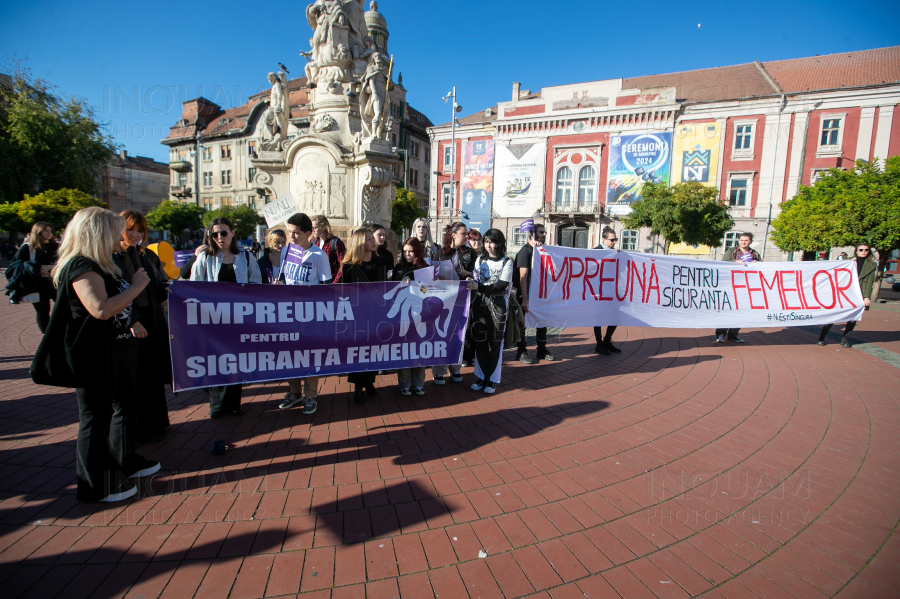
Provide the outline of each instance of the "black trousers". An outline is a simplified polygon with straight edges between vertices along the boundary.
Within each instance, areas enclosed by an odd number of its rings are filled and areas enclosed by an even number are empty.
[[[474,351],[478,366],[485,381],[491,380],[502,358],[502,352],[504,336],[504,329],[495,324],[489,313],[477,315],[471,324],[471,335],[474,347]]]
[[[136,433],[139,439],[144,439],[165,434],[165,429],[170,425],[166,399],[165,384],[156,382],[158,373],[150,372],[157,360],[154,354],[154,346],[158,340],[153,339],[152,336],[158,334],[157,326],[152,314],[152,310],[148,308],[142,316],[140,322],[147,330],[149,334],[147,338],[136,340],[137,350],[127,364],[134,378],[138,393],[138,400],[135,407],[135,419]]]
[[[127,367],[128,353],[115,351],[110,361],[109,376],[86,387],[75,390],[79,409],[79,428],[76,446],[76,467],[77,481],[76,498],[81,501],[96,501],[117,490],[118,483],[127,478],[123,472],[134,455],[135,441],[133,415],[133,406],[137,393],[132,377]]]
[[[546,353],[547,333],[547,327],[536,328],[536,338],[538,354]],[[520,339],[517,346],[517,354],[526,353],[527,351],[526,336],[526,328],[523,323],[520,327]],[[522,294],[517,290],[517,298],[520,304],[522,303]]]
[[[377,375],[377,371],[362,371],[364,372],[348,373],[348,382],[352,384],[364,387],[374,385]]]
[[[719,335],[726,335],[726,338],[731,339],[736,338],[740,329],[739,328],[729,329],[722,328],[720,329],[716,329],[715,334],[718,338]]]
[[[845,324],[843,339],[846,340],[849,335],[855,328],[857,321],[850,321]],[[826,336],[833,326],[833,324],[827,324],[822,327],[820,332],[819,341],[824,341]]]
[[[605,336],[602,335],[602,327],[593,327],[596,344],[599,345],[602,343],[607,343],[611,342],[612,337],[614,333],[617,328],[616,326],[608,326],[606,332]]]
[[[43,299],[33,304],[32,304],[36,312],[36,320],[38,328],[42,334],[45,332],[50,320],[51,306],[50,299]]]
[[[210,410],[213,413],[231,413],[240,408],[242,396],[242,385],[236,385],[208,387]]]

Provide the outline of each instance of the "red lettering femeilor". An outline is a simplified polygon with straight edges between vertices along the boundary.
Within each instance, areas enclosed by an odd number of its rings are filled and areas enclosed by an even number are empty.
[[[651,268],[650,279],[647,292],[647,297],[649,301],[651,291],[655,289],[657,294],[657,304],[661,304],[659,281],[655,266],[655,261],[651,260]]]
[[[787,294],[788,291],[792,291],[798,293],[798,300],[799,298],[799,293],[797,283],[797,271],[790,270],[792,271],[779,271],[780,284],[784,309],[790,309],[794,310],[803,308],[802,301],[799,306],[793,306],[788,303]],[[795,279],[794,283],[796,287],[792,288],[786,287],[785,275],[794,275]]]
[[[732,287],[734,296],[735,304],[735,310],[739,309],[738,303],[738,299],[737,288],[745,288],[746,290],[747,284],[739,285],[735,280],[735,275],[739,275],[744,274],[738,270],[731,270],[732,280]]]
[[[636,284],[639,284],[641,288],[641,300],[643,303],[643,298],[646,291],[646,264],[642,262],[642,274],[638,276],[637,268],[634,262],[630,262],[631,274],[631,292],[629,301],[633,302],[633,293],[636,287]]]
[[[765,298],[765,294],[762,287],[756,288],[750,286],[749,275],[752,274],[760,275],[759,271],[745,271],[745,280],[747,287],[748,298],[750,305],[751,309],[767,309],[767,304]],[[752,293],[757,291],[763,293],[764,299],[764,305],[755,305],[753,302]]]
[[[563,299],[568,300],[570,297],[570,283],[572,279],[580,277],[584,274],[585,270],[584,262],[580,258],[572,257],[566,258],[569,262],[569,273],[564,282]],[[575,262],[579,265],[580,268],[576,275],[575,268]]]
[[[615,259],[602,259],[599,274],[599,301],[612,301],[614,297],[610,296],[608,297],[603,295],[603,286],[604,282],[613,282],[617,279],[614,277],[610,277],[608,278],[603,276],[606,264],[608,263],[612,263],[617,271],[617,265],[618,261]]]
[[[556,282],[568,273],[569,266],[568,259],[564,259],[562,267],[558,276],[555,273],[552,259],[549,254],[541,253],[541,276],[539,292],[539,297],[544,300],[548,295],[549,291],[547,285],[547,277],[548,271],[552,282]]]
[[[762,289],[765,299],[766,310],[769,307],[767,299],[766,287],[770,290],[774,290],[776,285],[778,284],[779,278],[777,272],[776,272],[770,285],[765,278],[764,273],[759,271],[762,287]],[[779,294],[780,296],[780,289]]]
[[[820,308],[833,309],[837,301],[837,295],[835,291],[835,286],[830,273],[824,270],[819,270],[813,275],[812,284],[813,293],[814,297],[821,307],[813,309],[822,309]],[[824,274],[828,279],[829,285],[831,286],[832,300],[831,304],[826,306],[817,295],[817,284],[816,282],[817,278],[820,274]]]
[[[806,309],[810,309],[805,297],[805,292],[803,288],[803,277],[802,279],[803,272],[798,269],[798,288],[801,302],[805,310]]]
[[[618,289],[618,285],[620,270],[618,260],[616,266],[615,289],[616,298],[619,302],[623,302],[627,298],[631,284],[630,283],[630,270],[631,261],[626,259],[625,264],[625,273],[626,287],[622,295],[619,295]]]
[[[602,299],[602,278],[600,279],[599,290],[600,297],[595,292],[590,282],[590,279],[598,274],[601,269],[597,260],[593,258],[587,257],[585,260],[585,273],[583,279],[583,290],[582,299],[586,300],[587,289],[590,288],[591,295],[595,299]],[[596,266],[596,270],[592,274],[589,268],[592,263]]]
[[[843,308],[843,303],[840,299],[842,295],[852,307],[858,307],[842,292],[845,290],[850,288],[853,284],[853,274],[849,269],[843,268],[836,268],[834,277],[835,281],[836,293],[840,307]],[[846,286],[841,286],[838,274],[840,272],[846,272],[849,278]]]

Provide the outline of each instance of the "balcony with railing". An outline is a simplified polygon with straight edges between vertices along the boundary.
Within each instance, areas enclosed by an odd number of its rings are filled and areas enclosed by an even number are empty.
[[[192,164],[189,160],[177,159],[179,160],[174,160],[169,163],[170,170],[178,172],[188,172],[192,170]]]
[[[574,199],[556,199],[551,206],[551,212],[569,214],[591,214],[603,212],[603,205],[596,201],[584,200],[579,201]]]

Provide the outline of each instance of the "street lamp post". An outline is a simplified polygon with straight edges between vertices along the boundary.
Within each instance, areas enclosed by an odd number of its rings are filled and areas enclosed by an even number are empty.
[[[454,192],[454,177],[457,159],[456,156],[455,135],[456,115],[463,109],[456,101],[456,88],[455,85],[449,93],[441,99],[446,103],[452,99],[451,124],[451,160],[450,183],[451,201],[455,200],[456,196]],[[452,205],[450,208],[452,216]]]

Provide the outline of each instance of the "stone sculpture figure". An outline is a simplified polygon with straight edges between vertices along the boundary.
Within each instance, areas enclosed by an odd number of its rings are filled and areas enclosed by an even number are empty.
[[[277,75],[273,72],[268,73],[268,79],[272,86],[269,101],[269,106],[264,115],[263,122],[265,130],[264,137],[260,147],[264,150],[277,150],[280,143],[286,139],[290,107],[289,106],[286,74],[280,70]]]
[[[350,83],[352,62],[365,48],[366,29],[363,6],[363,0],[317,0],[306,8],[307,21],[314,31],[313,36],[310,40],[311,52],[300,52],[310,61],[305,69],[309,82],[317,87],[320,93],[329,94],[342,94],[344,83]]]
[[[383,134],[383,115],[387,92],[393,87],[388,80],[388,69],[383,56],[380,52],[374,52],[361,82],[362,86],[360,93],[360,106],[364,136],[371,139],[381,138]]]

